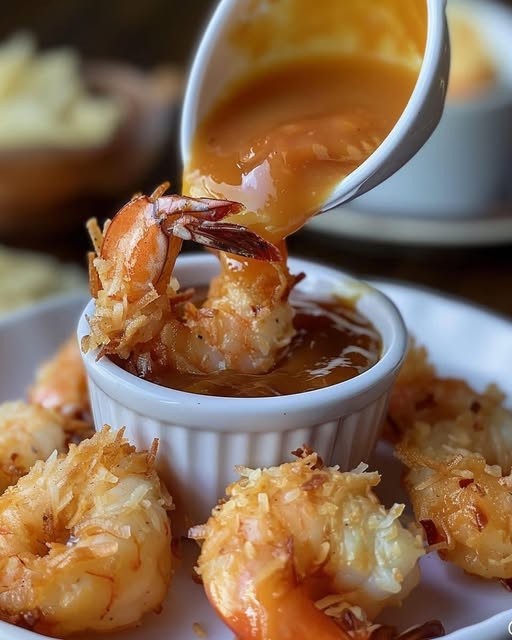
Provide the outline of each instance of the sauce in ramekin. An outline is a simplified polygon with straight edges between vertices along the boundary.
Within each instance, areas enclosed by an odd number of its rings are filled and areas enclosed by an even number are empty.
[[[263,397],[295,394],[332,385],[355,377],[375,364],[381,354],[381,337],[369,321],[349,303],[338,299],[330,302],[317,302],[307,299],[294,299],[293,306],[296,312],[294,323],[297,333],[272,370],[264,374],[250,374],[227,370],[201,375],[174,371],[166,368],[152,371],[151,381],[175,389],[199,394],[230,397]]]

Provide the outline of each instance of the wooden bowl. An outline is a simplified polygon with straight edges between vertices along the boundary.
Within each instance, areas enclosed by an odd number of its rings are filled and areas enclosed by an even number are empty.
[[[142,180],[156,160],[168,138],[176,118],[183,80],[181,72],[167,67],[148,74],[128,66],[114,63],[89,64],[84,71],[87,83],[92,91],[114,97],[122,104],[123,114],[120,124],[109,142],[103,146],[58,148],[46,147],[17,149],[0,151],[0,237],[49,234],[72,225],[83,208],[79,203],[80,199],[110,197],[141,189]],[[96,211],[89,211],[89,215],[96,215]]]

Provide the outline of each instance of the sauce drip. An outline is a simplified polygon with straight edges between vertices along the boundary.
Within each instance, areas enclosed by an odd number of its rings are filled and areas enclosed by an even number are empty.
[[[244,80],[233,88],[213,110],[199,128],[194,141],[190,161],[184,172],[184,191],[195,197],[208,196],[241,201],[248,209],[235,219],[276,244],[303,226],[311,216],[317,213],[327,196],[338,183],[367,159],[389,133],[407,104],[416,80],[416,74],[409,68],[375,60],[325,57],[321,56],[309,59],[295,60],[268,69]]]
[[[427,17],[425,0],[381,0],[377,3],[360,0],[282,0],[278,1],[246,0],[246,10],[228,37],[237,54],[248,61],[244,75],[215,101],[197,130],[183,178],[183,192],[195,197],[215,197],[242,202],[247,209],[232,220],[250,228],[277,245],[286,257],[285,239],[319,211],[332,190],[349,174],[358,168],[386,138],[403,112],[415,86],[425,46]],[[271,371],[261,375],[219,371],[204,377],[166,371],[154,372],[160,384],[201,394],[250,397],[293,394],[335,384],[355,376],[375,364],[380,355],[380,336],[365,318],[337,299],[328,304],[303,300],[296,304],[295,337]],[[257,281],[263,304],[271,304],[282,278],[289,278],[286,263],[265,264],[220,253],[221,278],[235,291],[253,291]]]
[[[247,374],[226,370],[206,375],[189,374],[165,369],[152,371],[151,381],[171,388],[199,394],[232,397],[259,397],[287,395],[309,391],[339,383],[356,376],[376,364],[381,351],[381,341],[378,333],[368,320],[347,303],[338,300],[327,303],[295,298],[293,305],[296,312],[294,323],[297,333],[281,359],[270,372],[263,374]]]

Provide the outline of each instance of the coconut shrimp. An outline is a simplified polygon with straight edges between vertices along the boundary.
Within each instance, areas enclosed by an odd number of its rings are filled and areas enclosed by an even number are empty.
[[[242,479],[227,488],[228,499],[215,508],[207,524],[192,528],[189,536],[202,541],[197,568],[210,602],[225,622],[241,640],[280,640],[313,637],[323,640],[342,640],[352,638],[369,638],[375,627],[356,611],[359,606],[371,620],[384,606],[400,602],[418,581],[417,559],[423,554],[422,538],[403,528],[398,519],[404,507],[396,504],[388,511],[380,504],[372,490],[380,481],[378,473],[365,471],[363,467],[343,474],[336,468],[325,467],[316,453],[300,450],[301,459],[278,467],[263,469],[239,469]],[[348,633],[358,630],[360,635]]]
[[[410,495],[417,520],[423,525],[428,541],[443,559],[453,561],[466,571],[483,577],[510,580],[512,576],[512,474],[512,414],[503,407],[503,395],[493,385],[479,394],[463,380],[441,378],[428,362],[426,350],[413,347],[393,391],[389,411],[389,419],[400,439],[396,449],[398,457],[406,464],[405,485]]]
[[[162,196],[167,185],[163,185],[151,197],[137,196],[121,209],[101,233],[95,222],[89,226],[96,252],[90,259],[91,290],[97,306],[90,322],[91,334],[82,345],[84,349],[98,348],[100,355],[114,355],[128,362],[134,373],[146,378],[155,365],[187,373],[206,373],[226,369],[257,373],[266,371],[274,365],[279,353],[288,345],[295,333],[292,322],[294,313],[288,301],[289,292],[297,280],[289,274],[283,256],[277,248],[253,232],[236,224],[222,222],[223,217],[236,215],[244,207],[237,203],[203,198],[195,199],[174,195]],[[220,251],[222,273],[212,282],[205,302],[199,306],[192,304],[192,291],[181,291],[172,273],[183,239],[189,239]]]
[[[36,374],[34,382],[28,392],[28,398],[30,402],[47,408],[54,409],[70,420],[77,421],[75,428],[82,422],[84,428],[92,426],[92,418],[85,370],[76,336],[73,335],[59,348],[54,356],[40,366]]]
[[[84,631],[113,631],[135,625],[145,613],[159,610],[168,589],[171,577],[171,534],[167,511],[172,504],[154,469],[156,445],[149,451],[138,452],[124,439],[122,431],[116,433],[106,427],[90,439],[71,446],[68,455],[52,454],[46,462],[36,462],[29,473],[0,497],[0,618],[44,634],[61,637]]]
[[[55,450],[62,452],[67,450],[66,420],[54,411],[20,401],[4,403],[0,405],[0,493],[4,492],[7,487],[16,483],[18,479],[28,473],[33,464],[38,460],[46,459]]]

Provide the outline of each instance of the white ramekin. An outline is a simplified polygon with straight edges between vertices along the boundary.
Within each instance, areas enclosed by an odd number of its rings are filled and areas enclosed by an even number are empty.
[[[315,299],[328,300],[336,293],[357,297],[356,308],[370,319],[382,337],[382,354],[376,365],[353,379],[321,389],[287,396],[259,398],[232,398],[204,396],[171,389],[140,379],[117,366],[106,357],[97,360],[95,351],[83,354],[88,377],[93,413],[97,429],[106,423],[115,428],[125,426],[128,438],[137,446],[147,448],[155,437],[159,439],[158,467],[188,523],[204,522],[214,505],[224,494],[225,487],[236,478],[235,465],[245,465],[253,467],[276,465],[292,457],[291,452],[304,444],[311,446],[330,464],[339,464],[344,470],[368,459],[376,441],[387,405],[388,395],[406,351],[407,335],[403,320],[393,303],[379,291],[338,270],[299,259],[289,259],[292,273],[305,272],[307,277],[296,287],[299,292]],[[218,260],[212,255],[200,253],[179,257],[174,273],[183,287],[206,285],[218,271]],[[82,315],[78,327],[79,340],[90,332],[87,319],[94,311],[94,301],[90,301]]]

